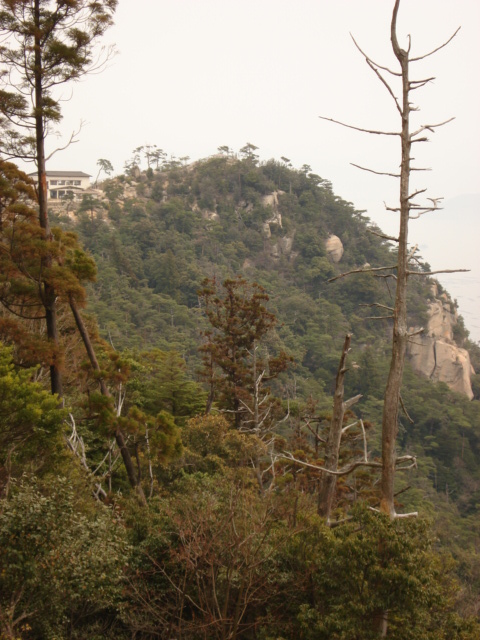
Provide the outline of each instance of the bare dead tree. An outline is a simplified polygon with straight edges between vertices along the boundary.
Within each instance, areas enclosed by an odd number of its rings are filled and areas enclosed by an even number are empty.
[[[366,432],[364,424],[361,418],[344,427],[344,419],[347,411],[361,399],[362,395],[357,395],[347,400],[344,399],[344,378],[348,370],[346,364],[352,338],[351,334],[347,334],[344,341],[336,378],[332,415],[328,433],[325,437],[321,437],[310,426],[310,420],[306,420],[306,426],[315,438],[315,451],[318,452],[318,446],[319,442],[325,445],[324,466],[297,458],[290,452],[285,451],[275,455],[271,462],[274,469],[275,463],[281,460],[289,460],[297,465],[321,473],[317,502],[317,510],[319,515],[325,519],[329,526],[338,526],[339,520],[332,523],[330,519],[335,499],[338,477],[351,475],[358,468],[364,467],[369,468],[382,469],[382,462],[369,460]],[[340,453],[342,437],[354,427],[360,428],[363,445],[363,456],[339,468]],[[396,458],[395,465],[406,465],[396,468],[406,470],[416,467],[416,456],[407,455]]]
[[[340,450],[340,446],[343,429],[343,424],[346,411],[360,400],[362,396],[358,395],[346,401],[344,399],[344,378],[347,371],[346,364],[347,356],[350,349],[351,338],[351,334],[346,334],[336,378],[333,408],[333,412],[325,448],[325,468],[330,471],[337,471]],[[330,473],[324,473],[321,479],[318,496],[318,513],[329,522],[336,491],[337,476]]]
[[[356,269],[338,276],[332,280],[354,273],[370,272],[379,277],[393,278],[396,286],[394,306],[392,310],[393,326],[392,349],[390,367],[384,397],[382,424],[382,449],[380,511],[393,518],[397,517],[394,502],[394,488],[395,474],[399,460],[404,459],[397,456],[396,446],[398,429],[398,415],[401,402],[401,390],[407,343],[410,337],[407,325],[407,283],[410,276],[427,276],[448,271],[423,272],[419,269],[414,257],[415,249],[409,249],[408,239],[409,221],[427,213],[437,210],[440,198],[429,198],[430,204],[419,204],[414,200],[427,190],[423,189],[411,191],[410,178],[413,171],[424,171],[428,169],[412,166],[412,148],[415,144],[428,141],[427,134],[450,122],[453,118],[434,124],[424,124],[411,132],[411,113],[419,109],[412,104],[412,92],[425,86],[433,81],[433,77],[416,80],[410,79],[410,64],[423,60],[444,47],[454,38],[458,30],[444,43],[428,53],[411,58],[411,40],[409,36],[407,50],[400,46],[397,35],[397,18],[401,0],[395,0],[392,16],[390,33],[392,48],[399,65],[399,70],[393,70],[375,62],[362,50],[353,37],[355,45],[393,100],[401,121],[400,131],[382,131],[356,126],[321,116],[321,118],[345,127],[373,135],[393,136],[399,139],[401,146],[401,160],[399,173],[376,170],[357,165],[361,170],[398,179],[400,183],[399,196],[399,206],[392,207],[385,205],[387,210],[400,214],[398,237],[382,236],[398,244],[397,264],[384,267]],[[401,83],[401,98],[396,96],[393,86],[395,79]],[[466,271],[460,268],[454,272]],[[389,272],[380,275],[380,271]]]
[[[91,339],[75,300],[73,296],[70,296],[70,307],[83,342],[92,368],[98,376],[98,380],[101,393],[104,397],[111,398],[112,396],[101,373],[101,371]],[[125,435],[120,427],[117,425],[114,432],[115,440],[121,455],[130,484],[136,493],[139,501],[142,506],[146,506],[147,502],[145,496],[141,483],[140,475],[136,473],[130,452],[127,446]]]
[[[102,483],[106,477],[111,475],[111,457],[112,449],[115,445],[115,441],[110,445],[107,453],[102,461],[97,466],[95,470],[91,470],[87,460],[85,444],[83,438],[78,432],[73,414],[69,412],[69,418],[68,423],[71,429],[70,435],[65,437],[66,443],[68,447],[79,460],[82,467],[93,478],[95,489],[93,492],[94,497],[98,500],[107,498],[107,493],[103,488]],[[108,459],[109,463],[108,471],[101,476],[96,475],[105,464]]]

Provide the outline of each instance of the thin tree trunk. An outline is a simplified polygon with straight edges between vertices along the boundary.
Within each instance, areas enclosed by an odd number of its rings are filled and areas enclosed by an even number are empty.
[[[402,121],[401,138],[400,205],[400,226],[398,238],[398,250],[396,290],[393,318],[394,318],[391,361],[384,399],[382,422],[382,466],[380,510],[392,519],[396,516],[394,497],[395,468],[396,462],[396,443],[398,431],[398,416],[408,334],[407,320],[408,238],[408,227],[410,210],[409,185],[410,176],[411,144],[409,126],[410,122],[409,79],[409,53],[399,47],[396,31],[397,18],[400,0],[396,0],[392,16],[391,29],[391,40],[393,51],[401,66],[402,84],[402,100],[401,115]],[[374,626],[379,637],[384,639],[388,633],[388,611],[383,610],[374,621]]]
[[[376,633],[381,638],[386,638],[388,634],[388,611],[379,611],[374,617]]]
[[[333,410],[330,428],[325,449],[325,459],[324,466],[327,470],[334,471],[338,471],[338,463],[344,416],[347,409],[360,399],[361,395],[344,402],[344,378],[347,370],[346,365],[347,356],[350,348],[351,338],[351,334],[347,334],[345,338],[337,374],[335,388]],[[334,502],[336,492],[337,476],[329,473],[323,473],[320,483],[318,498],[318,514],[329,522],[330,517]]]
[[[395,304],[393,313],[394,319],[391,363],[385,392],[382,422],[382,469],[380,510],[391,517],[395,518],[394,493],[395,465],[396,461],[396,442],[398,430],[398,415],[408,334],[407,323],[407,304],[408,254],[408,226],[410,209],[409,188],[411,149],[411,143],[409,129],[410,104],[409,99],[409,69],[408,52],[401,49],[398,42],[396,32],[396,23],[400,0],[396,0],[391,23],[391,39],[393,50],[401,66],[402,76],[402,111],[400,201],[400,223]]]
[[[126,444],[125,437],[121,429],[117,427],[114,434],[117,445],[120,451],[130,484],[135,491],[142,506],[147,506],[147,503],[140,480],[137,476],[131,455]],[[97,373],[101,371],[89,334],[74,300],[73,297],[70,297],[70,306],[78,329],[83,341],[92,367]],[[111,398],[111,394],[103,378],[100,376],[98,380],[101,392],[103,396]]]
[[[40,227],[44,230],[47,241],[51,240],[51,236],[48,215],[47,190],[45,151],[44,107],[42,59],[42,48],[40,31],[38,27],[35,36],[35,69],[34,73],[35,83],[35,123],[36,145],[36,156],[38,175],[38,198]],[[61,369],[59,360],[60,354],[58,326],[56,308],[56,294],[53,286],[45,282],[43,289],[43,303],[45,310],[47,334],[48,340],[53,344],[54,350],[53,358],[50,364],[51,391],[62,397],[63,393]],[[34,11],[34,18],[37,28],[40,24],[40,0],[35,0]],[[42,267],[46,269],[51,268],[52,258],[48,253],[42,260]]]

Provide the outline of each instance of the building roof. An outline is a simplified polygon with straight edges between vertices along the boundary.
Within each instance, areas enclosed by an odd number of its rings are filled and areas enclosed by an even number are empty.
[[[54,177],[70,178],[81,177],[91,177],[91,174],[87,174],[83,172],[79,171],[54,171],[46,170],[46,176],[56,178]],[[37,172],[33,172],[28,175],[31,176],[37,176]]]

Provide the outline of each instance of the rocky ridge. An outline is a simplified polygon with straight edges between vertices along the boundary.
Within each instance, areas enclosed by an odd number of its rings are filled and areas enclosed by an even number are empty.
[[[408,346],[407,354],[415,371],[427,377],[436,382],[444,382],[453,390],[465,395],[471,400],[474,396],[471,383],[471,376],[475,374],[468,351],[457,344],[454,338],[454,328],[458,321],[458,314],[454,304],[446,292],[439,293],[438,284],[434,282],[431,287],[432,298],[428,302],[428,322],[424,331],[413,336]],[[325,242],[326,251],[331,261],[335,263],[340,261],[344,252],[344,248],[340,238],[334,235],[330,235]],[[420,331],[419,327],[411,328],[412,333]]]
[[[414,369],[434,381],[444,382],[453,390],[466,395],[470,400],[474,397],[471,384],[471,376],[475,373],[473,369],[468,351],[457,345],[454,339],[454,328],[458,321],[458,315],[453,302],[446,293],[439,294],[437,283],[433,283],[431,287],[432,298],[428,302],[428,310],[429,320],[423,333],[413,336],[408,346],[408,355]],[[412,332],[419,329],[413,327]]]
[[[454,304],[446,293],[439,293],[437,284],[432,284],[431,293],[432,297],[428,302],[428,310],[429,320],[423,332],[411,338],[407,354],[414,369],[432,380],[445,382],[451,389],[463,394],[472,399],[473,395],[470,377],[475,373],[471,364],[468,351],[457,344],[454,339],[454,330],[458,316]],[[279,197],[286,192],[279,189],[263,196],[262,205],[271,211],[271,215],[263,224],[263,235],[266,240],[272,239],[272,227],[283,228],[282,217],[279,207]],[[296,231],[293,229],[282,237],[270,244],[269,253],[272,258],[279,259],[281,255],[287,255],[292,261],[297,255],[292,250]],[[345,250],[341,238],[331,233],[324,241],[327,256],[333,264],[341,261]],[[139,176],[132,176],[130,181],[123,184],[123,192],[118,199],[122,201],[137,194]],[[196,202],[192,208],[200,213],[203,219],[218,220],[220,215],[215,211],[200,210]],[[244,268],[250,266],[250,260],[245,259]],[[412,332],[420,329],[411,328]],[[164,189],[169,184],[165,182]],[[165,191],[164,201],[167,199]],[[104,195],[97,191],[99,196]],[[245,203],[247,210],[249,205]]]

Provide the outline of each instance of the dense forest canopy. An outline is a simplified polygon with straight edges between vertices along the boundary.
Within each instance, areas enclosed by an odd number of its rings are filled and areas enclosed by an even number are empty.
[[[49,90],[86,73],[94,41],[110,24],[116,0],[59,2],[53,13],[48,0],[1,2],[0,25],[16,35],[21,51],[0,47],[2,64],[13,64],[34,87],[32,112],[13,87],[0,93],[6,136],[0,142],[0,639],[152,638],[280,640],[284,638],[473,640],[479,637],[480,383],[474,374],[469,396],[421,374],[406,359],[395,427],[395,467],[391,509],[383,509],[385,387],[397,328],[392,321],[403,249],[305,164],[296,170],[287,158],[260,162],[255,144],[247,143],[237,154],[224,144],[216,155],[193,163],[172,159],[154,144],[136,148],[122,175],[111,177],[112,163],[102,157],[94,186],[80,200],[68,193],[59,201],[47,200],[44,138],[61,113]],[[447,293],[431,278],[429,266],[416,256],[406,300],[410,338],[429,324],[433,304],[440,304],[452,319],[450,347],[480,371],[480,348],[468,340],[468,332]],[[36,184],[6,158],[31,150],[38,169]],[[18,135],[24,123],[31,135]]]
[[[85,281],[92,278],[90,263],[96,262],[96,280],[87,285],[85,322],[94,342],[100,369],[95,374],[76,335],[66,300],[60,308],[66,410],[45,406],[46,368],[16,373],[16,364],[36,365],[13,334],[2,334],[12,348],[4,353],[3,405],[10,418],[2,423],[4,535],[30,535],[15,520],[38,494],[47,500],[30,525],[36,531],[49,530],[54,504],[70,510],[72,518],[56,545],[68,545],[82,518],[80,561],[97,526],[105,527],[104,556],[94,561],[110,563],[109,570],[71,567],[90,583],[92,595],[101,587],[105,600],[61,600],[39,618],[30,613],[31,637],[42,637],[48,624],[66,638],[64,615],[83,633],[119,636],[135,628],[142,638],[180,628],[186,637],[269,637],[269,633],[310,637],[340,637],[351,628],[367,639],[375,613],[388,604],[392,637],[403,638],[405,619],[414,619],[417,636],[432,628],[432,637],[474,637],[471,624],[453,616],[474,613],[480,572],[475,557],[478,512],[480,404],[416,374],[407,364],[402,398],[407,412],[400,417],[400,453],[417,457],[418,468],[397,473],[397,504],[403,509],[420,511],[419,524],[405,520],[388,525],[364,507],[378,507],[378,469],[362,466],[338,480],[331,521],[352,520],[329,531],[316,514],[320,473],[288,458],[322,466],[338,365],[345,334],[353,334],[345,381],[345,397],[363,396],[345,415],[344,427],[361,419],[371,462],[379,460],[382,393],[389,358],[390,320],[372,320],[371,299],[390,305],[391,292],[384,279],[368,274],[326,282],[337,274],[369,264],[393,262],[394,248],[369,230],[378,231],[365,214],[335,195],[329,183],[305,168],[296,170],[279,161],[221,154],[193,164],[129,169],[124,175],[108,179],[80,204],[62,203],[51,207],[50,214],[58,239],[76,234],[85,254],[71,241],[62,263]],[[378,568],[361,600],[353,607],[351,591],[340,601],[331,600],[346,570],[340,567],[363,547],[369,558],[361,561]],[[386,591],[375,541],[382,526],[382,536],[400,536],[406,546],[394,553],[398,584]],[[114,438],[120,424],[149,508],[139,510]],[[409,293],[412,327],[426,323],[430,283],[414,281]],[[342,440],[339,464],[343,469],[359,459],[365,447],[361,429],[354,426]],[[27,555],[34,585],[13,610],[34,610],[39,580],[46,580],[41,560]],[[8,606],[7,593],[20,593],[25,564],[3,581],[4,607]],[[462,605],[450,601],[452,571],[445,558],[454,557],[456,574],[462,581]],[[24,385],[31,408],[14,409],[7,389]],[[328,254],[326,242],[331,235],[340,237],[345,251],[337,264]],[[460,323],[456,340],[469,347],[474,367],[479,365],[479,352]],[[247,318],[248,338],[239,325],[225,324],[230,307]],[[17,321],[35,345],[43,338],[30,320]],[[6,545],[2,563],[23,551]],[[420,616],[415,588],[428,595]],[[286,588],[297,594],[287,610],[283,607]],[[99,375],[110,390],[107,398],[98,391]],[[113,511],[89,503],[93,494]],[[259,314],[265,314],[259,331],[252,329]],[[108,586],[98,585],[98,575],[108,575]],[[361,577],[353,573],[350,586],[355,589]],[[442,603],[434,615],[430,598]],[[232,369],[232,347],[240,355]],[[431,535],[442,541],[442,556]],[[250,418],[261,401],[256,423]],[[25,216],[22,228],[36,223]],[[181,583],[185,602],[177,601]],[[70,455],[61,442],[65,437],[70,445]],[[397,599],[400,590],[411,600]],[[324,604],[312,606],[311,596]]]

